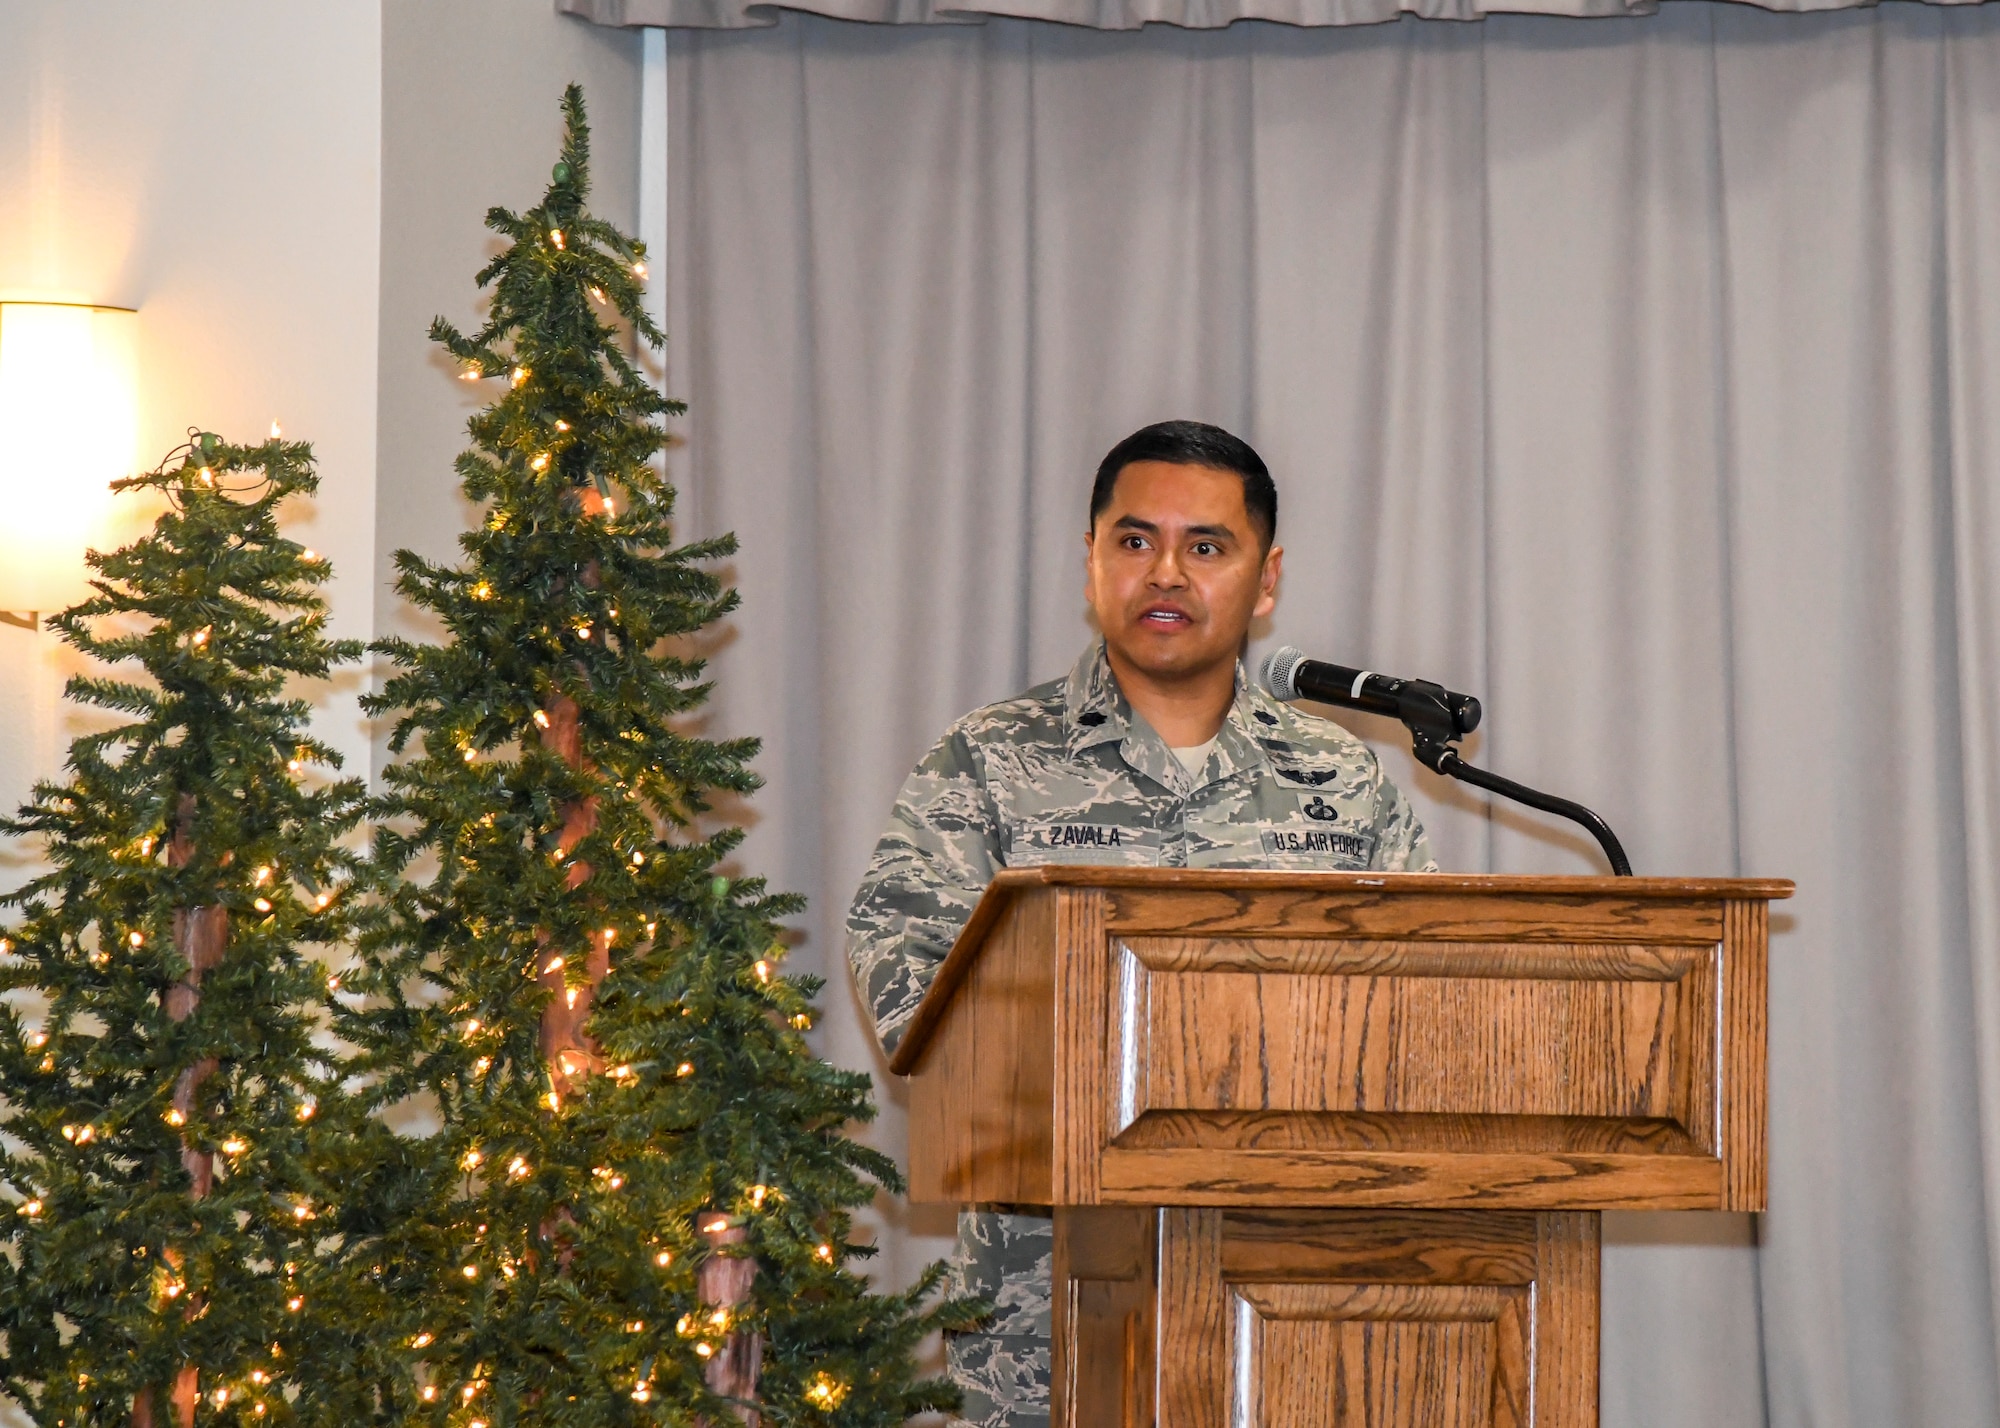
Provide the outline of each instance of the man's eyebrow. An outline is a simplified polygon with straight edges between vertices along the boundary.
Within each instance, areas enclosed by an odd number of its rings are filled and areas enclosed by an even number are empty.
[[[1236,533],[1227,524],[1201,524],[1187,527],[1186,532],[1189,536],[1215,538],[1236,539]],[[1160,528],[1155,524],[1128,513],[1114,521],[1114,529],[1128,529],[1150,534],[1158,534]]]

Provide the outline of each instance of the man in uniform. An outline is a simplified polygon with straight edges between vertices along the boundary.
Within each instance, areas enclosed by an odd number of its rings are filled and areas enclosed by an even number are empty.
[[[1116,445],[1100,465],[1091,497],[1084,592],[1101,633],[1066,677],[961,718],[909,775],[847,920],[851,969],[885,1048],[893,1052],[935,973],[998,868],[1054,863],[1212,868],[1436,870],[1420,823],[1368,748],[1340,727],[1279,703],[1245,676],[1240,659],[1251,621],[1274,609],[1281,567],[1275,489],[1264,463],[1245,442],[1214,426],[1178,421],[1149,426]],[[966,1394],[961,1418],[979,1428],[1047,1428],[1049,1411],[1052,1226],[1047,1207],[980,1206],[961,1215],[954,1288],[992,1300],[996,1311],[980,1332],[949,1336],[949,1372]]]

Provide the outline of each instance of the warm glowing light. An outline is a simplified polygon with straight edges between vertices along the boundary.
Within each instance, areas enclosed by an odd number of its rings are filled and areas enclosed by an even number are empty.
[[[647,1383],[641,1382],[634,1387],[631,1394],[633,1400],[642,1403],[647,1402],[651,1395],[650,1387]]]
[[[644,1331],[645,1325],[643,1321],[639,1320],[634,1320],[627,1323],[627,1331],[631,1333],[639,1333]]]
[[[817,1373],[805,1391],[805,1398],[816,1407],[824,1411],[830,1411],[838,1407],[848,1394],[847,1386],[822,1371]]]
[[[166,1285],[164,1292],[167,1298],[172,1299],[178,1297],[183,1290],[184,1286],[177,1282],[171,1282]]]
[[[510,1178],[518,1179],[525,1178],[531,1173],[531,1168],[524,1158],[520,1156],[515,1156],[507,1167]]]
[[[270,879],[273,870],[269,865],[258,867],[253,874],[253,886],[262,886]]]
[[[566,1005],[571,1008],[575,1007],[579,994],[579,990],[575,988],[568,988],[565,993]]]
[[[472,591],[474,598],[481,600],[489,600],[492,596],[492,587],[486,582],[482,581],[475,585]]]
[[[753,1207],[761,1210],[767,1197],[771,1194],[770,1188],[761,1184],[752,1186],[749,1192]]]
[[[482,1023],[477,1019],[468,1019],[463,1025],[462,1029],[465,1036],[469,1037],[481,1031]]]
[[[729,1229],[729,1220],[725,1217],[718,1217],[703,1228],[703,1232],[709,1234],[720,1234]]]
[[[306,1100],[300,1104],[296,1112],[297,1119],[301,1121],[310,1120],[316,1112],[316,1101]]]
[[[294,1214],[296,1219],[302,1221],[312,1218],[313,1210],[308,1202],[300,1202],[294,1206]]]
[[[643,866],[645,862],[645,855],[643,851],[635,850],[631,856],[631,861],[634,866]]]
[[[571,428],[569,422],[559,419],[554,422],[555,429],[559,432],[568,432]]]
[[[461,1159],[461,1167],[469,1171],[477,1168],[483,1162],[483,1157],[479,1149],[474,1148],[468,1150]]]
[[[760,982],[769,983],[771,975],[771,965],[768,961],[760,960],[755,965],[755,972]]]
[[[462,1272],[468,1280],[476,1278],[478,1273],[477,1265],[472,1264],[468,1264],[462,1267]]]
[[[434,1386],[426,1385],[420,1390],[420,1396],[424,1401],[429,1402],[434,1401],[436,1397],[436,1390]]]
[[[260,897],[254,900],[253,905],[258,911],[265,913],[271,912],[273,906],[269,900],[265,898]]]
[[[221,1148],[226,1154],[235,1155],[243,1153],[247,1148],[246,1142],[237,1138],[231,1138],[222,1143]]]
[[[539,453],[529,463],[532,469],[538,472],[546,470],[550,462],[549,453]]]
[[[560,230],[550,229],[549,236],[551,243],[559,250],[564,250],[566,246],[564,234]]]
[[[0,432],[0,511],[0,610],[53,611],[90,595],[83,558],[85,548],[112,549],[123,540],[111,527],[113,515],[109,483],[133,472],[136,438],[136,319],[131,312],[80,305],[0,302]]]
[[[128,933],[128,942],[131,947],[135,949],[143,946],[144,940],[143,934],[136,931]]]
[[[510,377],[511,385],[517,388],[524,384],[531,375],[531,370],[524,366],[518,366],[513,369]]]
[[[671,1264],[672,1259],[672,1255],[670,1251],[662,1251],[655,1256],[656,1264],[661,1267],[665,1267]]]
[[[550,959],[544,966],[544,973],[550,973],[560,971],[565,964],[565,958],[559,955]]]
[[[832,1245],[823,1243],[816,1248],[816,1257],[822,1261],[831,1263],[834,1256]]]
[[[699,1357],[706,1358],[711,1357],[714,1351],[712,1346],[705,1342],[695,1345],[695,1351]]]
[[[469,764],[475,761],[477,756],[475,748],[468,747],[463,750],[463,760]]]
[[[633,263],[632,268],[633,275],[642,280],[647,277],[647,266],[643,263]]]
[[[40,1215],[44,1208],[43,1203],[39,1198],[26,1200],[19,1208],[19,1213],[24,1217],[32,1218]]]
[[[533,720],[537,726],[543,729],[549,729],[551,721],[545,711],[538,709],[533,712]]]
[[[492,1058],[482,1056],[475,1061],[474,1068],[475,1074],[484,1075],[490,1067]]]
[[[309,563],[316,563],[319,559],[317,552],[311,548],[304,548],[301,552],[301,559]]]
[[[804,1013],[798,1013],[791,1018],[791,1024],[795,1029],[805,1030],[810,1028],[812,1024],[811,1017]]]
[[[677,1067],[676,1072],[677,1076],[684,1078],[692,1075],[695,1069],[691,1063],[683,1062]]]
[[[283,433],[282,427],[280,422],[274,419],[270,424],[269,431],[269,437],[272,441],[282,439]]]
[[[254,1370],[250,1376],[252,1382],[261,1385],[267,1381],[267,1376],[262,1370]]]
[[[412,1341],[412,1347],[420,1349],[429,1345],[433,1340],[433,1335],[427,1331],[418,1334]]]
[[[287,1309],[292,1312],[297,1312],[301,1310],[303,1306],[303,1298],[299,1297],[293,1297],[287,1301]]]

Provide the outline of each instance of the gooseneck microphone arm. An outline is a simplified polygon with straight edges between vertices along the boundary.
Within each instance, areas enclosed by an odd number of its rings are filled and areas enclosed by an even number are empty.
[[[1282,647],[1266,658],[1263,673],[1273,695],[1287,702],[1303,698],[1397,718],[1410,730],[1414,755],[1425,767],[1531,807],[1577,822],[1593,834],[1617,876],[1632,877],[1633,869],[1616,834],[1602,817],[1579,803],[1545,793],[1466,763],[1453,744],[1478,726],[1482,711],[1478,700],[1427,681],[1405,680],[1307,659],[1294,647]]]

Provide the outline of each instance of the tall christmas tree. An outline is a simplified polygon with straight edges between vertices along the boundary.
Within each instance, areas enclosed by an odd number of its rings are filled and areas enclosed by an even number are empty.
[[[153,472],[119,484],[166,499],[151,534],[110,555],[92,555],[97,594],[53,621],[76,650],[144,678],[76,677],[68,697],[123,720],[71,744],[66,780],[42,783],[5,832],[39,839],[53,868],[4,900],[22,911],[0,949],[0,1388],[43,1425],[352,1422],[370,1401],[365,1340],[342,1331],[368,1319],[369,1272],[349,1262],[360,1242],[343,1201],[351,1172],[372,1157],[358,1104],[341,1095],[338,1067],[314,1041],[327,1016],[327,971],[302,949],[346,937],[358,858],[343,842],[363,817],[362,785],[320,776],[339,756],[307,732],[307,705],[287,690],[360,655],[359,643],[328,640],[321,586],[329,564],[279,533],[278,506],[316,488],[309,446],[277,440],[243,448],[200,433]]]
[[[347,1035],[364,1048],[383,1099],[434,1096],[442,1129],[421,1144],[436,1171],[430,1200],[387,1254],[414,1364],[391,1407],[415,1423],[454,1424],[892,1424],[949,1398],[943,1385],[914,1377],[914,1344],[966,1306],[927,1307],[936,1276],[903,1295],[876,1295],[855,1268],[850,1212],[897,1179],[893,1164],[842,1133],[873,1113],[867,1077],[826,1066],[806,1046],[818,979],[783,975],[779,920],[800,903],[716,871],[741,836],[699,826],[715,791],[749,792],[754,744],[697,738],[680,721],[705,700],[701,666],[671,643],[724,617],[736,601],[708,567],[735,549],[728,538],[676,547],[669,524],[673,492],[650,465],[674,411],[626,358],[619,323],[655,345],[664,339],[641,308],[642,247],[586,211],[589,142],[580,90],[565,95],[566,142],[540,205],[486,218],[507,244],[477,279],[493,288],[488,322],[472,335],[433,325],[470,380],[504,381],[504,394],[474,417],[458,473],[485,515],[453,567],[398,553],[400,593],[443,625],[443,643],[383,642],[395,669],[375,707],[398,713],[379,856],[386,872],[429,871],[404,883],[385,925],[365,939]]]

